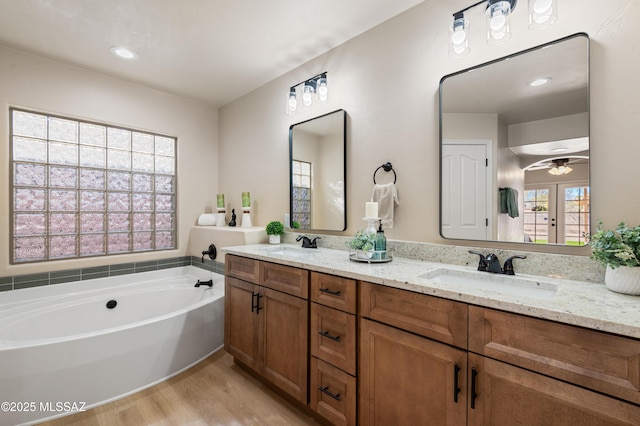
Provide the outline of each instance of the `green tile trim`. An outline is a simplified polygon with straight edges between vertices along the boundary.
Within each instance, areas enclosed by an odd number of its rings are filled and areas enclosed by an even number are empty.
[[[189,266],[196,262],[200,263],[200,258],[192,256],[180,256],[182,257],[168,258],[142,262],[117,264],[102,266],[56,271],[24,275],[0,277],[0,292],[45,285],[51,285],[112,276],[116,276],[167,269],[175,267]],[[215,272],[222,266],[222,270],[224,270],[224,265],[220,263],[209,260],[210,264],[205,269]]]

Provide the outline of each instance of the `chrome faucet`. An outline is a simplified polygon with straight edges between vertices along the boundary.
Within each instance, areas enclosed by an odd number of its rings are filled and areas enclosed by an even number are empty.
[[[504,267],[501,267],[500,262],[497,256],[493,253],[487,254],[486,256],[479,252],[471,250],[470,249],[468,253],[477,254],[480,258],[477,270],[481,271],[509,275],[515,275],[513,264],[513,259],[526,259],[526,256],[519,255],[515,255],[508,258],[504,263]]]
[[[302,240],[302,248],[317,248],[317,240],[322,238],[320,237],[316,237],[312,240],[308,237],[306,236],[300,235],[296,238],[296,242]]]

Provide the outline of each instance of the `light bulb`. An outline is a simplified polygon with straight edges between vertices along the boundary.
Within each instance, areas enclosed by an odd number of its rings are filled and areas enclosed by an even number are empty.
[[[511,35],[509,24],[509,16],[511,12],[511,3],[508,1],[498,1],[492,2],[490,1],[486,11],[487,43],[492,44],[500,44],[505,42],[510,39]]]
[[[328,87],[327,78],[325,77],[320,77],[317,81],[317,93],[319,100],[323,102],[327,101],[328,97]]]
[[[558,0],[529,0],[529,29],[541,29],[545,28],[553,23],[557,20],[557,4]]]
[[[295,89],[291,89],[289,93],[287,98],[286,111],[288,114],[292,114],[296,112],[297,106],[297,100],[296,93]]]
[[[313,98],[314,90],[312,86],[308,85],[305,84],[302,97],[302,102],[305,107],[307,107],[311,106],[313,102]]]
[[[460,57],[470,52],[468,44],[468,38],[467,34],[469,30],[469,25],[462,12],[454,14],[454,21],[450,28],[450,36],[449,55],[453,57]]]

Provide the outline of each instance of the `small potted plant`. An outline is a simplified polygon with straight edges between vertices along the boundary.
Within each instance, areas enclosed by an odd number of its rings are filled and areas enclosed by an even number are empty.
[[[349,247],[356,252],[356,257],[360,259],[370,259],[373,257],[375,246],[375,234],[366,233],[366,232],[362,230],[358,230],[355,235],[353,239],[349,241]]]
[[[266,232],[269,237],[269,244],[280,244],[281,237],[284,233],[284,226],[281,222],[277,221],[272,221],[267,224],[266,228]]]
[[[587,235],[592,251],[592,257],[606,266],[605,283],[610,290],[621,293],[635,295],[640,295],[640,226],[628,227],[624,222],[620,222],[615,230],[605,230],[602,221],[599,220],[595,234]]]
[[[300,224],[296,221],[291,221],[291,228],[294,229],[298,229],[300,228]]]

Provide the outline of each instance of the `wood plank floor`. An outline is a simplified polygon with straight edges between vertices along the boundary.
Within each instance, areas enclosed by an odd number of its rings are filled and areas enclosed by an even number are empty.
[[[250,374],[233,363],[233,358],[222,349],[190,369],[164,382],[125,398],[90,410],[40,424],[48,426],[76,425],[89,426],[133,425],[138,426],[150,425],[159,426],[187,425],[191,426],[202,425],[318,425],[313,419],[287,401]]]

